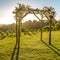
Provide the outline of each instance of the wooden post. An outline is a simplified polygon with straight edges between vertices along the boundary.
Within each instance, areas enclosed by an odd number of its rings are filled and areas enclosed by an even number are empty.
[[[51,18],[49,21],[49,45],[51,45]]]
[[[17,38],[16,36],[17,40],[17,51],[16,60],[20,59],[19,58],[19,56],[20,44],[21,33],[20,30],[21,30],[20,27],[20,23],[21,19],[19,18],[18,17],[17,24]]]
[[[20,24],[21,22],[21,18],[19,18],[17,24],[17,33],[18,37],[17,35],[18,39],[18,47],[20,45],[20,41],[21,35],[21,31],[20,26],[21,28]]]
[[[17,26],[17,12],[16,15],[16,46],[18,42],[17,41],[18,36],[17,35],[17,29],[18,31]]]
[[[51,45],[51,22],[52,18],[50,16],[50,19],[48,18],[46,14],[45,15],[49,21],[49,45]]]
[[[43,16],[41,16],[41,42],[42,40],[42,24]]]
[[[43,15],[41,15],[41,20],[40,19],[37,15],[36,16],[34,12],[33,14],[39,19],[37,20],[41,21],[41,37],[40,36],[42,42],[42,25]]]
[[[20,20],[18,20],[18,47],[20,44]]]

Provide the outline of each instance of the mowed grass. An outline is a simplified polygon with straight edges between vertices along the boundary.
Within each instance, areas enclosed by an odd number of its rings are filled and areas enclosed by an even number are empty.
[[[26,34],[28,35],[24,35],[24,33],[21,34],[20,48],[20,49],[19,52],[20,50],[19,55],[19,60],[60,60],[60,56],[59,56],[52,50],[50,48],[40,41],[40,32],[35,32],[35,34],[32,34],[30,31],[31,35]],[[1,40],[0,41],[0,60],[11,60],[11,58],[13,51],[16,41],[16,38],[14,37],[7,37]],[[56,48],[60,49],[60,31],[53,31],[52,34],[52,43]],[[49,33],[50,32],[43,32],[43,41],[47,43],[48,45],[49,39],[49,35],[48,37]],[[16,52],[15,55],[16,57]],[[15,60],[15,56],[14,59]]]

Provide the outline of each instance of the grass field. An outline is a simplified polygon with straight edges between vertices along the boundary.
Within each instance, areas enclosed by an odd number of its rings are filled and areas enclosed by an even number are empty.
[[[33,34],[31,32],[31,36],[27,35],[23,35],[25,34],[23,32],[21,36],[20,46],[19,59],[20,60],[60,60],[60,56],[57,54],[51,49],[42,42],[40,40],[40,32],[35,32],[37,33]],[[13,51],[16,41],[16,38],[14,37],[7,37],[1,40],[0,41],[0,60],[11,60],[11,58]],[[58,31],[53,31],[52,34],[52,44],[55,46],[53,47],[57,47],[55,48],[59,50],[58,53],[60,53],[60,32]],[[43,32],[43,41],[47,43],[48,45],[48,41],[49,37],[48,39],[49,35],[48,37],[49,33],[50,32]],[[14,60],[15,60],[16,54],[15,52],[15,55]]]

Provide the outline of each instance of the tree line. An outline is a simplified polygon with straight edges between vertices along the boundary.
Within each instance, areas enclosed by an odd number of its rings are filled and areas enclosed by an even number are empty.
[[[34,21],[29,20],[23,23],[22,24],[22,30],[40,30],[41,28],[41,21],[33,20]],[[1,25],[0,27],[0,31],[5,32],[9,32],[7,31],[12,32],[16,32],[16,24],[14,22],[13,24],[5,25]],[[60,20],[56,21],[55,20],[55,24],[54,22],[50,23],[52,24],[52,27],[51,27],[53,31],[60,30]],[[44,31],[49,31],[49,21],[47,20],[42,20],[42,26]]]
[[[23,23],[22,22],[21,32],[24,32],[24,34],[32,35],[29,33],[29,31],[33,33],[34,35],[36,31],[40,31],[41,27],[41,21],[33,20],[34,21],[29,20],[27,21]],[[16,24],[14,22],[13,24],[5,25],[0,25],[0,36],[4,36],[1,38],[5,38],[7,36],[11,37],[12,36],[16,36]],[[60,30],[60,20],[57,21],[56,20],[54,24],[53,20],[51,24],[52,24],[51,30],[52,28],[52,31],[56,31]],[[43,19],[42,24],[43,31],[49,31],[49,21],[48,20],[44,20]],[[35,32],[34,33],[34,31],[35,31]]]
[[[22,25],[22,29],[27,29],[32,30],[30,29],[35,30],[40,30],[41,28],[41,21],[34,20],[32,21],[31,20],[24,22]],[[51,28],[53,31],[60,30],[60,20],[58,21],[52,21],[51,25],[53,26]],[[49,21],[47,20],[42,20],[42,27],[44,31],[49,31]]]

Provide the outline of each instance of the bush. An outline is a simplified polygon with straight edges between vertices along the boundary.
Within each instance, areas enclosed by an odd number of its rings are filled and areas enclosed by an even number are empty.
[[[49,26],[46,26],[44,27],[43,28],[44,31],[49,31]]]
[[[44,27],[43,28],[44,31],[49,31],[49,26],[46,26]],[[54,27],[52,25],[51,28],[52,32],[54,29]]]
[[[28,31],[28,35],[31,36],[31,33],[29,32]]]
[[[5,33],[1,31],[0,30],[0,34],[2,37]]]
[[[3,36],[0,38],[1,40],[7,37],[6,36],[5,34],[4,36]]]

